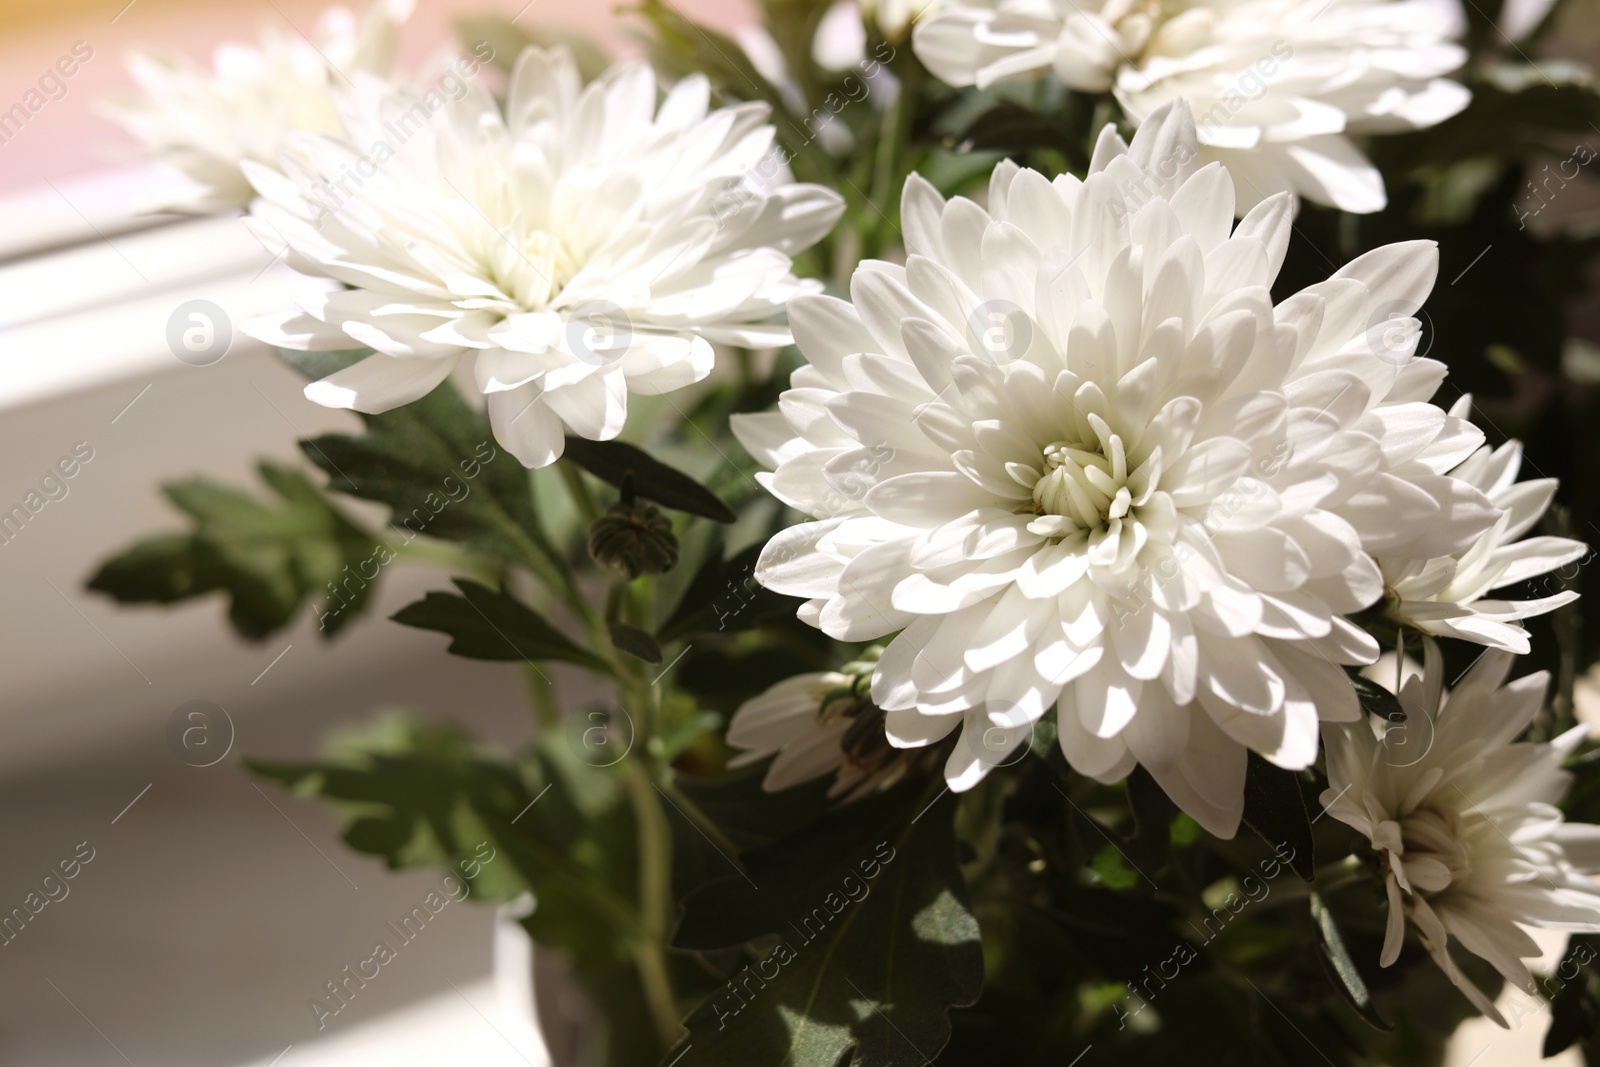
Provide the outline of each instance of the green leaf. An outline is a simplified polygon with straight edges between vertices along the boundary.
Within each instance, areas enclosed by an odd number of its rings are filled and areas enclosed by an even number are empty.
[[[1405,723],[1407,714],[1395,694],[1377,683],[1357,674],[1351,679],[1363,710],[1390,723]]]
[[[754,580],[754,570],[763,546],[758,543],[723,561],[715,551],[696,573],[683,597],[657,632],[658,639],[667,642],[696,632],[736,632],[755,628],[773,618],[793,613],[801,602],[798,598],[783,596],[762,587]]]
[[[551,746],[523,764],[479,748],[461,731],[391,714],[371,726],[336,738],[324,760],[307,763],[245,762],[250,771],[284,785],[297,795],[331,800],[346,820],[344,839],[354,850],[381,857],[390,868],[442,867],[470,883],[472,894],[503,902],[531,889],[537,900],[536,913],[525,922],[538,940],[570,950],[582,967],[601,968],[626,958],[635,920],[634,907],[614,888],[634,885],[631,818],[610,775],[561,756],[563,749]],[[594,784],[611,790],[595,798]]]
[[[604,673],[611,671],[607,661],[578,646],[531,608],[511,596],[466,579],[453,579],[461,596],[434,591],[394,615],[393,620],[407,626],[438,631],[452,636],[449,653],[469,658],[496,661],[521,661],[563,660]]]
[[[662,650],[654,637],[647,632],[623,623],[613,622],[608,624],[608,630],[613,646],[625,653],[650,664],[660,664],[663,659]]]
[[[826,794],[831,782],[821,778],[775,793],[766,792],[762,785],[768,765],[765,760],[759,764],[738,768],[716,778],[676,775],[673,787],[692,802],[697,810],[709,819],[721,833],[741,850],[754,850],[795,834],[821,817],[828,805]]]
[[[731,876],[703,887],[685,899],[677,943],[712,948],[776,933],[779,941],[756,962],[738,972],[684,1021],[690,1033],[672,1056],[693,1045],[698,1062],[714,1067],[833,1067],[845,1060],[862,1067],[921,1067],[942,1050],[950,1035],[949,1008],[973,1004],[983,987],[983,957],[978,926],[969,908],[952,826],[958,800],[945,792],[930,806],[921,790],[900,789],[847,806],[792,837],[744,856],[748,876]]]
[[[568,436],[563,457],[608,484],[620,487],[631,473],[636,495],[671,509],[708,518],[720,523],[734,523],[738,517],[721,499],[688,475],[662,463],[634,445],[615,440],[599,442]]]
[[[1297,775],[1271,764],[1252,751],[1248,755],[1243,822],[1254,831],[1283,859],[1281,849],[1287,847],[1293,851],[1285,860],[1307,882],[1313,881],[1315,876],[1314,843],[1311,824]]]
[[[1334,986],[1361,1018],[1376,1029],[1385,1032],[1393,1031],[1393,1026],[1384,1020],[1374,1006],[1370,992],[1346,948],[1334,918],[1319,895],[1314,892],[1310,895],[1310,910],[1317,929],[1321,956]]]
[[[240,636],[259,640],[290,624],[308,599],[316,601],[322,635],[330,638],[362,613],[370,601],[378,573],[395,553],[330,503],[308,479],[292,469],[264,462],[257,470],[278,499],[265,502],[239,490],[201,477],[164,486],[167,497],[194,522],[192,533],[167,535],[142,541],[109,560],[88,580],[87,587],[123,603],[176,603],[220,590],[230,595],[230,621]]]
[[[462,544],[471,549],[515,564],[537,567],[549,554],[541,549],[528,473],[515,458],[498,447],[485,415],[469,407],[448,383],[415,402],[379,415],[362,415],[368,431],[362,436],[329,435],[300,443],[305,454],[328,475],[330,489],[390,506],[390,525],[406,532],[406,540],[421,534]]]

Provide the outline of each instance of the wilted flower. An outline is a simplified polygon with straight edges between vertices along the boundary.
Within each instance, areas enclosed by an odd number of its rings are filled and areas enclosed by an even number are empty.
[[[255,165],[246,168],[262,195],[250,220],[288,244],[291,267],[351,287],[305,298],[299,310],[251,325],[253,336],[283,347],[316,351],[368,346],[377,354],[307,387],[307,397],[323,405],[377,413],[421,398],[468,356],[498,440],[528,467],[545,467],[562,454],[566,429],[594,441],[614,438],[624,425],[629,395],[668,393],[706,377],[713,364],[712,342],[757,346],[785,343],[790,333],[777,319],[789,297],[821,288],[793,276],[789,257],[829,231],[844,207],[835,192],[761,173],[773,135],[764,104],[710,110],[708,81],[697,74],[676,84],[658,107],[655,74],[643,63],[622,63],[585,87],[567,50],[528,49],[515,65],[504,113],[486,89],[475,83],[435,110],[415,95],[368,80],[341,98],[344,134],[301,136],[283,160],[287,175]],[[742,183],[740,196],[727,198],[728,186]]]
[[[398,26],[410,16],[415,0],[375,0],[359,20],[346,8],[336,6],[323,14],[311,41],[290,30],[267,26],[257,47],[228,44],[217,49],[211,71],[182,58],[134,52],[126,64],[142,94],[109,101],[106,112],[153,153],[156,160],[180,174],[182,186],[163,193],[165,199],[150,207],[200,213],[247,205],[255,194],[240,165],[245,161],[276,167],[278,154],[295,132],[337,133],[341,127],[330,92],[335,84],[361,73],[388,79],[393,69]]]
[[[1558,806],[1572,779],[1560,764],[1582,740],[1587,728],[1578,726],[1548,744],[1514,743],[1543,704],[1548,678],[1544,671],[1505,683],[1514,657],[1505,651],[1487,650],[1448,695],[1444,691],[1442,657],[1432,639],[1426,641],[1425,673],[1409,678],[1398,694],[1409,734],[1413,720],[1430,725],[1427,751],[1397,758],[1368,719],[1324,726],[1329,786],[1322,799],[1328,813],[1366,836],[1380,855],[1388,901],[1388,923],[1380,963],[1389,967],[1400,955],[1408,915],[1435,961],[1481,1012],[1505,1026],[1505,1020],[1489,999],[1462,972],[1450,952],[1451,942],[1489,962],[1507,979],[1531,994],[1536,988],[1525,961],[1542,953],[1522,926],[1571,931],[1600,931],[1600,851],[1600,826],[1564,823]]]
[[[920,177],[907,182],[903,202],[907,265],[865,262],[852,279],[853,305],[828,297],[799,297],[789,308],[798,344],[812,365],[798,370],[776,413],[738,418],[734,429],[751,454],[776,469],[763,482],[777,497],[819,520],[784,530],[765,546],[756,578],[778,592],[809,598],[800,616],[841,641],[895,636],[878,664],[872,691],[896,746],[927,746],[961,727],[985,740],[956,746],[945,771],[953,789],[970,788],[1057,702],[1060,745],[1075,769],[1110,782],[1142,763],[1183,808],[1214,833],[1231,836],[1240,818],[1247,748],[1289,769],[1314,762],[1319,719],[1354,720],[1360,707],[1341,665],[1375,660],[1378,645],[1347,618],[1383,596],[1375,555],[1422,560],[1465,549],[1499,514],[1477,487],[1447,474],[1482,442],[1477,429],[1427,402],[1445,373],[1436,361],[1377,359],[1368,324],[1415,312],[1436,276],[1436,248],[1422,241],[1378,248],[1274,308],[1268,291],[1288,244],[1292,201],[1284,193],[1258,206],[1233,230],[1233,183],[1219,164],[1196,169],[1193,121],[1181,103],[1151,118],[1128,149],[1108,126],[1085,181],[1000,165],[985,209],[963,198],[946,202]]]
[[[1374,212],[1386,204],[1382,177],[1351,140],[1352,136],[1432,126],[1461,110],[1471,97],[1465,88],[1443,77],[1463,65],[1467,53],[1455,42],[1466,26],[1457,0],[1207,0],[1185,4],[1140,0],[1093,0],[1081,6],[1032,0],[954,0],[920,23],[912,36],[916,54],[937,76],[958,87],[1037,77],[1051,70],[1068,88],[1113,93],[1132,123],[1141,124],[1172,100],[1186,97],[1197,116],[1201,159],[1226,163],[1237,185],[1237,209],[1242,214],[1273,193],[1286,190],[1350,212]]]

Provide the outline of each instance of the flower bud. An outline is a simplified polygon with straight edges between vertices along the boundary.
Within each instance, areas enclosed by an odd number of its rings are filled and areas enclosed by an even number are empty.
[[[589,537],[589,550],[595,560],[610,569],[627,574],[629,578],[666,573],[678,563],[679,547],[668,519],[654,506],[641,502],[618,502],[592,524]]]

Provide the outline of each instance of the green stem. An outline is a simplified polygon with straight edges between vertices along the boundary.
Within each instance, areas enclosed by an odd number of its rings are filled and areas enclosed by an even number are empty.
[[[585,524],[592,524],[601,514],[599,506],[589,487],[583,480],[582,475],[578,468],[570,462],[563,461],[557,464],[557,468],[567,491]]]
[[[639,845],[639,927],[634,944],[634,957],[654,1025],[664,1048],[676,1043],[680,1030],[676,999],[667,965],[666,944],[670,926],[671,900],[670,829],[657,797],[647,757],[632,753],[625,762],[625,776],[636,820]]]
[[[887,135],[880,138],[875,156],[870,205],[876,208],[872,216],[875,231],[882,225],[893,226],[888,220],[898,217],[899,190],[897,179],[910,144],[918,99],[920,95],[922,66],[914,60],[908,61],[897,56],[889,63],[900,84],[895,102],[886,117]],[[877,233],[871,252],[876,255],[888,241],[888,234]]]
[[[530,569],[550,589],[558,595],[581,618],[587,618],[591,613],[588,603],[577,585],[572,572],[541,530],[535,529],[530,530],[511,523],[512,536],[521,543]]]
[[[533,707],[536,721],[542,733],[559,729],[560,717],[556,707],[554,686],[550,679],[532,663],[523,664],[524,684]]]
[[[670,1047],[678,1040],[680,1029],[676,998],[667,962],[667,946],[674,905],[671,882],[671,829],[657,794],[657,772],[654,741],[658,716],[658,694],[641,662],[620,654],[613,654],[623,700],[634,718],[634,740],[621,768],[635,818],[638,847],[638,897],[639,923],[634,940],[634,958],[651,1016],[663,1047]],[[626,580],[614,583],[608,602],[608,617],[629,618],[632,607]]]
[[[384,544],[398,557],[417,562],[434,565],[446,570],[464,571],[480,578],[492,578],[490,565],[484,559],[447,543],[423,539],[415,539],[403,542],[385,540]]]

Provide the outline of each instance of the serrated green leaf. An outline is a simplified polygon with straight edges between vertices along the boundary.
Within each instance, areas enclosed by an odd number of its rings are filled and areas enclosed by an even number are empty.
[[[575,644],[530,607],[510,595],[465,579],[453,580],[461,596],[434,591],[395,614],[393,620],[404,625],[446,633],[453,639],[447,650],[458,656],[493,661],[526,661],[561,660],[609,674],[610,666],[604,659]]]
[[[245,762],[248,769],[301,795],[329,799],[346,819],[345,841],[355,850],[378,856],[391,868],[437,867],[471,883],[473,895],[502,902],[531,889],[537,900],[536,912],[524,922],[541,942],[569,950],[582,968],[603,969],[626,959],[636,916],[632,905],[612,888],[634,884],[631,815],[613,790],[610,803],[580,815],[570,802],[572,794],[586,791],[570,782],[570,774],[610,776],[588,767],[558,764],[542,752],[524,764],[476,747],[459,729],[425,724],[404,716],[389,716],[371,727],[339,737],[324,760],[308,763]]]
[[[104,563],[86,585],[123,603],[176,603],[218,590],[230,594],[230,622],[247,639],[261,639],[289,624],[309,599],[319,604],[320,631],[329,638],[360,615],[370,601],[378,572],[394,553],[339,510],[297,470],[263,462],[258,471],[279,499],[268,501],[203,477],[166,485],[167,498],[193,521],[193,532],[147,539]]]
[[[537,567],[549,556],[542,548],[527,470],[497,444],[485,414],[470,408],[452,386],[445,383],[420,400],[379,415],[362,415],[368,431],[362,435],[329,435],[301,442],[302,451],[328,475],[331,490],[382,503],[391,508],[390,524],[408,538],[423,535],[457,542],[471,549],[519,565]]]

